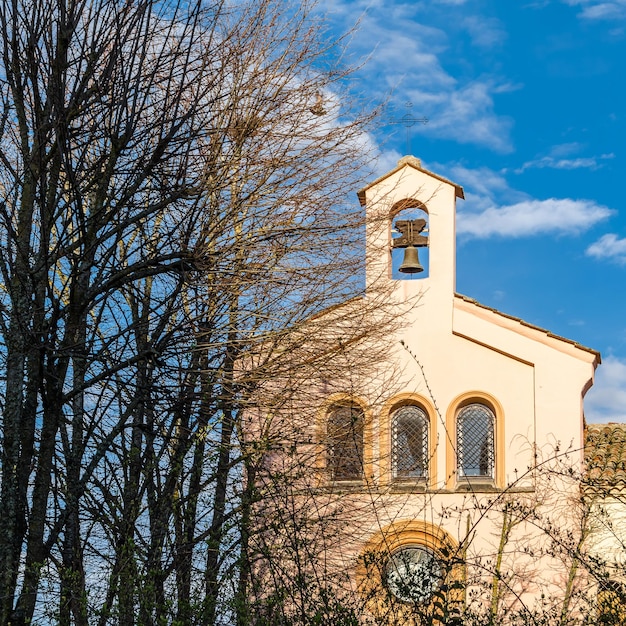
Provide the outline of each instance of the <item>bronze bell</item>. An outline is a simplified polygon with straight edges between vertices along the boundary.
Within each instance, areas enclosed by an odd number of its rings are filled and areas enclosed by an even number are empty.
[[[399,272],[410,274],[418,273],[424,271],[423,266],[419,263],[418,250],[415,246],[409,246],[405,248],[403,263],[399,268]]]

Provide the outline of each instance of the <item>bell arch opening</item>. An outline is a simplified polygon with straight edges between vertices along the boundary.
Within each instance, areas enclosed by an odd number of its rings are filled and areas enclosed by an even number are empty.
[[[428,241],[429,217],[426,205],[414,199],[404,199],[394,204],[390,213],[390,260],[391,276],[393,280],[421,279],[429,277],[429,254]]]

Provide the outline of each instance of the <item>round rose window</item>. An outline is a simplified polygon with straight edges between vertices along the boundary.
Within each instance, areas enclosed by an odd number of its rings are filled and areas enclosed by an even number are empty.
[[[403,602],[414,603],[426,603],[430,601],[442,582],[442,564],[434,552],[424,546],[410,546],[402,549],[392,554],[387,564],[385,574],[387,587],[394,596]]]

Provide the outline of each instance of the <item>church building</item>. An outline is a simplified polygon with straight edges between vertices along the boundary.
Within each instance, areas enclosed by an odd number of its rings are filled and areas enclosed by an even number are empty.
[[[590,584],[581,582],[577,556],[585,541],[586,500],[580,486],[584,473],[585,425],[582,400],[592,384],[600,353],[455,292],[455,204],[465,196],[462,187],[424,168],[416,157],[406,156],[389,172],[357,192],[366,216],[366,299],[386,284],[388,302],[399,311],[400,321],[385,337],[385,360],[370,376],[341,375],[340,367],[332,383],[317,387],[317,411],[296,454],[310,454],[316,459],[306,501],[308,509],[341,511],[341,526],[334,529],[325,567],[344,573],[343,592],[359,599],[373,624],[443,623],[455,616],[490,612],[496,624],[514,616],[575,614],[582,606]]]

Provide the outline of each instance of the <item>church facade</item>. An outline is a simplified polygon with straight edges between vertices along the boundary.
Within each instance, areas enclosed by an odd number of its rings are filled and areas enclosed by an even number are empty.
[[[393,170],[362,189],[357,195],[367,215],[365,300],[384,283],[389,303],[399,311],[400,322],[384,337],[384,360],[368,375],[339,374],[307,395],[318,402],[313,418],[299,426],[298,442],[290,453],[312,459],[310,475],[302,479],[308,487],[293,498],[310,511],[333,513],[336,525],[325,534],[334,538],[324,546],[324,568],[343,575],[337,597],[361,603],[365,623],[442,623],[488,613],[497,624],[542,614],[547,619],[584,610],[591,587],[577,559],[588,537],[584,529],[590,506],[580,486],[584,473],[585,426],[582,399],[592,384],[600,353],[458,294],[455,285],[455,203],[463,198],[462,187],[424,168],[416,157],[404,157]],[[349,363],[351,347],[344,348]]]

